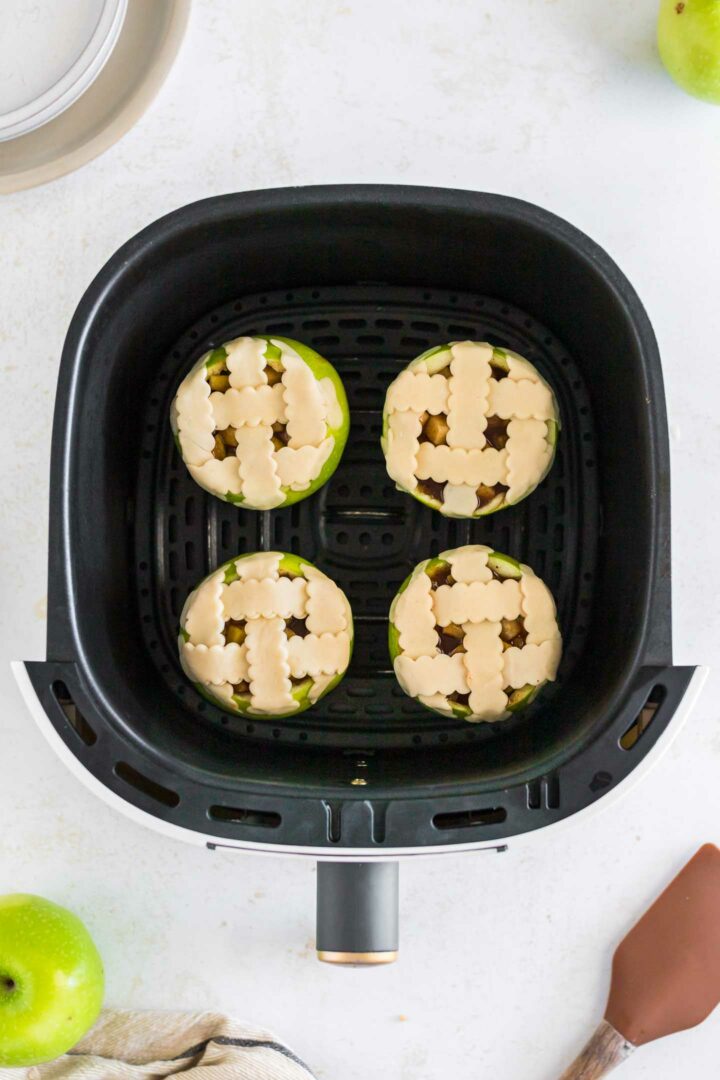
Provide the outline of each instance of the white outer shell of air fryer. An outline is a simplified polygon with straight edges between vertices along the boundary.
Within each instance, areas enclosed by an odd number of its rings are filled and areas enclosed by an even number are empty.
[[[491,850],[508,845],[529,844],[537,834],[585,820],[599,809],[609,807],[642,779],[673,743],[690,714],[709,672],[707,667],[697,667],[671,720],[652,748],[630,774],[593,804],[559,821],[536,830],[492,841],[460,844],[383,849],[382,854],[373,848],[322,848],[248,842],[235,842],[225,837],[216,837],[170,823],[136,807],[108,788],[91,773],[68,748],[49,719],[38,698],[22,660],[11,664],[20,691],[41,732],[70,770],[86,787],[111,807],[119,811],[135,822],[150,828],[170,838],[205,846],[213,846],[271,855],[308,856],[321,861],[377,862],[395,860],[406,857],[432,856],[487,849]]]

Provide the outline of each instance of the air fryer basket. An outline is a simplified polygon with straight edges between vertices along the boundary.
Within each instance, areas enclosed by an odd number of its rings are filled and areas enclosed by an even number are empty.
[[[543,826],[586,807],[622,780],[655,744],[682,698],[694,669],[671,666],[669,464],[660,362],[651,326],[634,291],[608,256],[575,228],[535,206],[499,196],[421,188],[353,186],[266,191],[213,198],[178,210],[145,229],[115,254],[88,289],[72,321],[62,357],[52,450],[48,661],[27,666],[34,688],[58,735],[91,774],[133,806],[219,842],[320,849],[331,855],[487,843]],[[463,338],[485,339],[526,354],[557,390],[563,424],[555,466],[542,486],[519,506],[476,522],[450,521],[395,490],[385,472],[379,441],[384,390],[398,369],[431,344]],[[257,513],[219,502],[194,484],[174,449],[167,418],[175,386],[202,352],[235,335],[273,332],[306,341],[336,364],[348,390],[353,426],[342,464],[322,492],[285,510]],[[499,725],[472,725],[434,715],[405,697],[394,679],[387,651],[387,610],[399,584],[417,560],[467,542],[484,542],[527,561],[546,579],[557,597],[565,650],[558,681],[527,712]],[[189,588],[224,559],[262,547],[300,552],[332,575],[347,592],[356,618],[356,645],[349,674],[339,688],[305,715],[276,721],[229,716],[199,697],[181,673],[176,654],[177,619]],[[652,722],[638,739],[622,738],[641,713]]]

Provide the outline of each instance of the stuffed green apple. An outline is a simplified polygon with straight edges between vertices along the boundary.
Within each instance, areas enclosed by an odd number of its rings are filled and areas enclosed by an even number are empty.
[[[12,894],[0,897],[0,1066],[26,1067],[48,1061],[64,1053],[76,1044],[94,1023],[102,1006],[104,987],[102,962],[90,935],[80,920],[70,911],[34,895]]]
[[[661,0],[657,30],[659,52],[664,65],[670,75],[686,92],[709,103],[720,104],[720,0]]]
[[[516,353],[482,342],[464,341],[438,346],[418,356],[391,384],[386,394],[381,441],[388,473],[397,486],[448,517],[477,518],[516,503],[531,493],[548,473],[554,460],[559,424],[558,410],[553,391],[531,363]]]
[[[353,642],[352,613],[347,598],[334,581],[300,556],[279,552],[260,552],[232,559],[210,575],[190,594],[181,614],[178,646],[183,669],[198,691],[214,703],[231,712],[270,717],[298,715],[330,692],[342,680],[350,660]]]
[[[470,545],[443,552],[418,564],[397,593],[390,610],[389,648],[395,674],[405,693],[436,712],[474,722],[503,720],[526,707],[537,695],[545,683],[555,679],[562,649],[554,600],[547,586],[525,565],[484,545]]]
[[[340,460],[349,432],[349,412],[342,382],[332,365],[309,347],[285,337],[240,337],[204,354],[180,384],[171,408],[171,424],[179,452],[196,483],[218,497],[256,511],[287,506],[309,496],[327,482]]]

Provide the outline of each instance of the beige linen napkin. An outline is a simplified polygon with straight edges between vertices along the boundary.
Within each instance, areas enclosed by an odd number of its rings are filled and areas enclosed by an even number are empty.
[[[69,1053],[49,1063],[22,1070],[0,1068],[0,1080],[53,1080],[150,1080],[181,1075],[188,1080],[312,1080],[313,1074],[294,1054],[263,1029],[252,1028],[217,1013],[105,1010],[88,1035]]]

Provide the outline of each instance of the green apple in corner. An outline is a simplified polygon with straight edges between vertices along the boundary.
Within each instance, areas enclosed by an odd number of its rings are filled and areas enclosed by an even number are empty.
[[[74,1046],[95,1022],[103,1003],[104,977],[100,956],[84,924],[72,912],[34,895],[12,894],[0,897],[0,1066],[23,1067],[51,1060]]]
[[[687,92],[707,102],[720,104],[720,0],[661,0],[657,30],[660,55],[667,70],[674,80]]]

